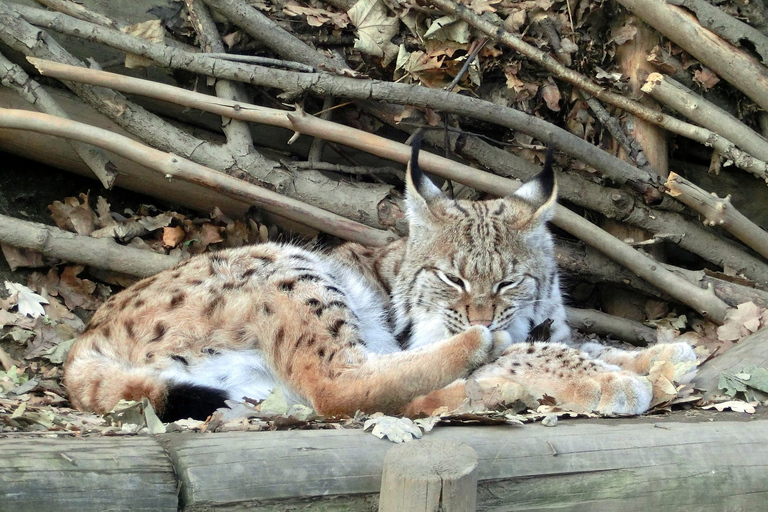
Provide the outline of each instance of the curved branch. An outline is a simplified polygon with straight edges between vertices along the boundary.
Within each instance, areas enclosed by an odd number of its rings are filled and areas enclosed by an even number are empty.
[[[694,286],[662,268],[650,259],[589,222],[563,207],[558,207],[554,223],[594,247],[684,303],[720,322],[724,317],[726,305],[713,294]],[[519,187],[520,183],[461,165],[430,153],[422,152],[418,161],[424,169],[440,176],[495,195],[511,195]],[[408,146],[337,124],[333,140],[360,149],[363,140],[379,156],[406,163],[410,151]],[[237,108],[219,107],[228,110],[234,110],[238,115],[255,120],[260,116],[272,118],[276,123],[284,123],[282,116],[286,117],[292,128],[299,132],[319,136],[327,131],[328,122],[302,113],[287,113],[264,108],[238,105]],[[85,70],[66,69],[37,61],[32,61],[40,68],[52,69],[58,67],[57,74],[68,72],[85,74]],[[107,73],[98,73],[103,85],[107,85],[110,78]],[[209,98],[202,98],[206,103],[210,104]]]
[[[382,230],[377,230],[277,193],[248,183],[187,160],[179,156],[160,151],[112,132],[69,120],[32,112],[9,109],[0,109],[0,126],[13,129],[30,130],[81,141],[101,147],[163,174],[170,180],[175,178],[213,188],[225,195],[257,205],[265,210],[333,235],[364,244],[376,246],[383,245],[397,236]]]
[[[303,73],[223,61],[150,42],[116,31],[63,16],[19,5],[13,7],[28,21],[71,36],[97,41],[115,48],[151,59],[163,66],[284,90],[292,94],[312,92],[321,96],[330,95],[362,100],[374,99],[435,109],[486,121],[531,135],[545,142],[554,144],[558,149],[582,160],[616,183],[630,185],[650,200],[658,200],[663,196],[656,187],[658,178],[636,168],[609,154],[568,132],[545,121],[508,107],[502,107],[493,103],[440,90],[432,90],[413,85],[358,79],[324,73]]]

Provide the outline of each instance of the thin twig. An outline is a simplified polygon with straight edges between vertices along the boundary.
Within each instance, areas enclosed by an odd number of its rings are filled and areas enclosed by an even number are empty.
[[[291,70],[312,73],[317,71],[316,68],[299,62],[295,62],[259,56],[243,55],[227,53],[209,52],[201,52],[200,55],[204,55],[209,57],[236,62],[251,63],[271,67],[280,67]]]
[[[618,120],[609,113],[596,98],[589,96],[585,91],[580,91],[582,97],[594,114],[597,120],[603,125],[631,159],[639,167],[651,172],[652,170],[646,158],[642,149],[638,143],[624,132]]]

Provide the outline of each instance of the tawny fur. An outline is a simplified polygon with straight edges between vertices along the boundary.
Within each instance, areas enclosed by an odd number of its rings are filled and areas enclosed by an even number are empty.
[[[487,387],[505,381],[525,385],[531,392],[607,413],[641,413],[651,400],[646,383],[640,376],[655,357],[683,360],[692,357],[690,348],[637,356],[603,351],[582,352],[558,343],[570,340],[553,253],[553,241],[544,224],[553,216],[556,190],[549,163],[543,174],[523,185],[513,197],[476,202],[450,200],[418,170],[414,157],[408,172],[406,199],[410,236],[377,250],[347,243],[329,254],[272,243],[202,255],[142,281],[111,298],[97,312],[69,354],[64,378],[73,406],[101,413],[111,410],[120,399],[137,400],[146,396],[161,415],[169,406],[167,399],[174,386],[187,385],[220,391],[230,399],[264,399],[275,386],[281,387],[290,401],[306,403],[323,415],[353,414],[357,411],[417,414],[460,403],[466,397],[463,378],[479,367],[473,378]],[[525,343],[537,325],[550,323],[549,343]],[[633,372],[592,358],[590,354],[609,359]]]

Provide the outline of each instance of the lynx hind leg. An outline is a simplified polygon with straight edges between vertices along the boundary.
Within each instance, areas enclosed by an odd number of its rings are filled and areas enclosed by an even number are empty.
[[[607,363],[616,365],[625,370],[642,375],[647,375],[654,364],[659,361],[667,361],[675,364],[695,361],[697,358],[693,348],[686,342],[665,343],[659,344],[644,349],[632,350],[625,350],[591,342],[583,345],[579,348],[591,357]]]
[[[578,407],[608,415],[617,414],[641,414],[648,409],[652,396],[652,387],[648,379],[598,360],[591,359],[588,354],[559,343],[537,343],[514,344],[495,362],[480,369],[472,376],[480,383],[497,381],[499,377],[505,377],[524,385],[533,397],[552,396],[558,404],[572,404]]]

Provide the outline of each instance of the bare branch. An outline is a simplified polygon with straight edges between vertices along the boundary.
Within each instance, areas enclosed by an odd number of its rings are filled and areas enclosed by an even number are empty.
[[[665,0],[617,0],[620,4],[633,12],[649,25],[668,38],[753,100],[764,109],[768,109],[768,72],[754,57],[730,44],[700,25],[694,16],[683,8],[668,4]]]
[[[4,55],[0,54],[0,83],[12,89],[42,112],[56,116],[66,118],[70,117],[65,110],[61,108],[53,97],[35,81],[30,78],[22,68],[9,61]],[[115,166],[111,161],[108,154],[99,148],[74,141],[68,141],[72,147],[83,161],[93,172],[105,188],[110,189],[118,175]]]
[[[330,95],[362,100],[374,99],[431,108],[493,123],[526,133],[557,146],[559,150],[575,156],[617,183],[630,185],[642,193],[649,200],[660,200],[663,196],[655,186],[657,178],[622,161],[570,133],[543,120],[511,108],[502,107],[493,103],[444,91],[404,84],[357,79],[323,73],[300,73],[284,70],[227,62],[145,41],[121,32],[100,27],[60,15],[18,5],[13,7],[31,22],[68,35],[98,41],[113,47],[151,59],[163,66],[284,90],[292,94],[314,92],[322,96]]]
[[[731,205],[729,196],[723,199],[719,198],[714,194],[710,194],[696,185],[675,173],[671,173],[665,185],[668,189],[667,194],[674,197],[699,213],[705,218],[705,223],[711,226],[721,226],[727,230],[764,257],[768,259],[768,233],[748,219]]]
[[[374,246],[382,245],[397,236],[382,230],[377,230],[323,210],[229,176],[169,153],[165,153],[120,135],[80,123],[44,114],[8,109],[0,109],[0,126],[24,130],[31,130],[86,142],[106,149],[163,174],[171,181],[175,178],[214,188],[225,195],[257,205],[265,210],[336,236]]]
[[[17,247],[33,250],[40,253],[44,256],[93,266],[139,277],[146,277],[157,273],[176,264],[179,260],[174,257],[153,252],[124,246],[109,238],[96,238],[74,234],[54,227],[13,218],[0,214],[0,242]]]
[[[605,335],[610,335],[618,339],[632,344],[645,346],[656,342],[656,330],[639,322],[608,314],[595,310],[571,308],[566,309],[568,324],[573,328],[583,332]]]
[[[728,113],[692,92],[671,78],[657,73],[651,73],[642,88],[643,92],[650,94],[653,98],[709,130],[698,129],[693,131],[689,126],[673,124],[666,126],[670,131],[705,144],[713,146],[720,154],[734,161],[737,166],[768,182],[768,141]],[[735,141],[747,154],[735,147],[731,140]]]

